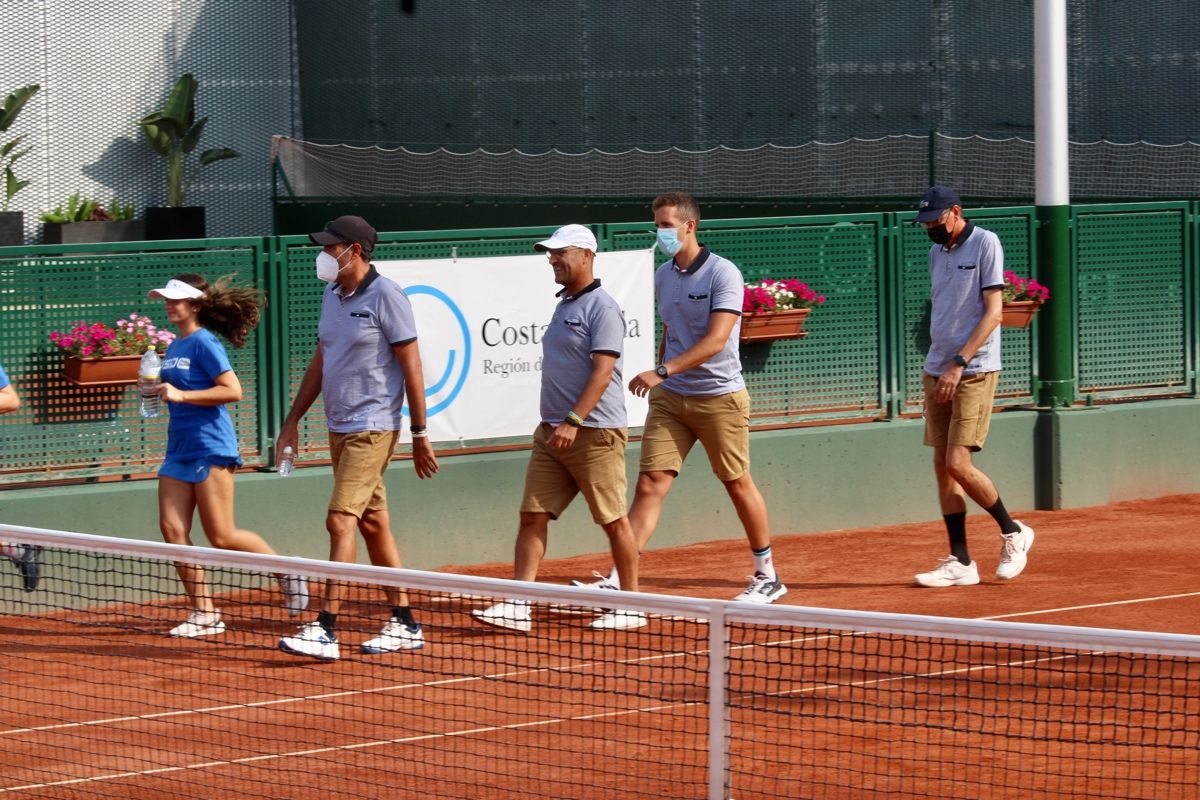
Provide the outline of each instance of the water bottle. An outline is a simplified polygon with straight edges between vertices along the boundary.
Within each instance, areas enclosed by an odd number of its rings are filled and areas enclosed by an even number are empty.
[[[160,382],[161,360],[154,348],[149,348],[142,357],[139,366],[138,384],[141,397],[139,410],[142,417],[147,418],[157,417],[160,412],[160,398],[157,392]]]
[[[294,453],[293,448],[289,445],[284,448],[281,460],[278,469],[279,477],[287,477],[291,475],[294,467]]]

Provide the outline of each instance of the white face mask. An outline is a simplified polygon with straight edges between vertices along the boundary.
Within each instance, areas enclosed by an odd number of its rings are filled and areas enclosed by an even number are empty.
[[[331,282],[336,280],[342,268],[339,263],[340,257],[349,250],[349,245],[336,257],[331,255],[323,250],[318,255],[316,259],[316,273],[318,278],[326,283]]]

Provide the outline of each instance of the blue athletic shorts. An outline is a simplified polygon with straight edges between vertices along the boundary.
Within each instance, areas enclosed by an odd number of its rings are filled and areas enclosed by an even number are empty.
[[[211,467],[238,467],[243,464],[240,458],[207,457],[207,458],[191,461],[165,460],[157,474],[161,477],[168,477],[188,483],[196,484],[204,482],[208,477]]]

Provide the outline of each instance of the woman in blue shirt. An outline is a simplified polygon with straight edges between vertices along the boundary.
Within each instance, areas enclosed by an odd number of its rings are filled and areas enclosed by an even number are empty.
[[[167,452],[159,473],[160,528],[166,542],[189,545],[193,512],[198,509],[206,537],[217,548],[274,555],[274,550],[256,533],[235,527],[233,509],[235,469],[242,465],[232,421],[226,405],[242,399],[242,387],[215,332],[241,348],[249,332],[259,322],[261,297],[256,288],[232,286],[227,278],[210,285],[201,275],[183,273],[168,281],[165,287],[148,292],[150,297],[164,299],[167,320],[178,329],[178,336],[168,347],[163,360],[159,396],[168,403],[169,415]],[[172,637],[198,637],[223,633],[225,626],[215,605],[202,567],[179,562],[175,565],[193,606],[186,620],[169,631]],[[302,614],[308,603],[307,583],[300,577],[279,575],[278,580],[290,614]]]

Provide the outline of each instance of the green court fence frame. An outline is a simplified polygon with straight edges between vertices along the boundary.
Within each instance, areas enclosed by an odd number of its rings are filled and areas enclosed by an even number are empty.
[[[245,390],[244,400],[231,408],[247,466],[267,469],[273,462],[272,444],[314,349],[321,290],[312,265],[318,249],[303,235],[199,240],[0,248],[0,361],[25,402],[19,411],[0,418],[0,487],[55,482],[125,480],[153,475],[165,447],[166,419],[141,420],[132,386],[75,387],[60,377],[62,360],[47,335],[79,321],[112,323],[134,312],[164,324],[161,303],[146,298],[146,291],[179,272],[198,272],[212,279],[230,273],[263,289],[268,301],[262,322],[245,349],[229,351]],[[798,277],[829,299],[809,316],[806,339],[742,345],[755,427],[774,428],[892,420],[921,415],[921,374],[928,317],[928,239],[909,211],[704,220],[701,240],[739,265],[749,283],[769,277]],[[1069,326],[1039,334],[1037,318],[1029,329],[1006,329],[1002,340],[1005,369],[997,399],[998,408],[1034,408],[1038,392],[1039,341],[1071,342],[1079,406],[1197,396],[1197,360],[1200,347],[1197,240],[1199,202],[1173,201],[1079,206],[1071,208],[1073,293],[1052,294],[1051,303],[1070,303]],[[552,226],[382,232],[375,259],[466,258],[523,254],[553,230]],[[1001,236],[1007,269],[1036,278],[1038,224],[1033,206],[968,210],[967,216]],[[652,224],[648,221],[592,224],[602,251],[647,248],[653,244]],[[305,418],[301,433],[304,458],[311,463],[328,457],[320,401]],[[439,446],[447,453],[527,447],[522,438],[467,441]]]

